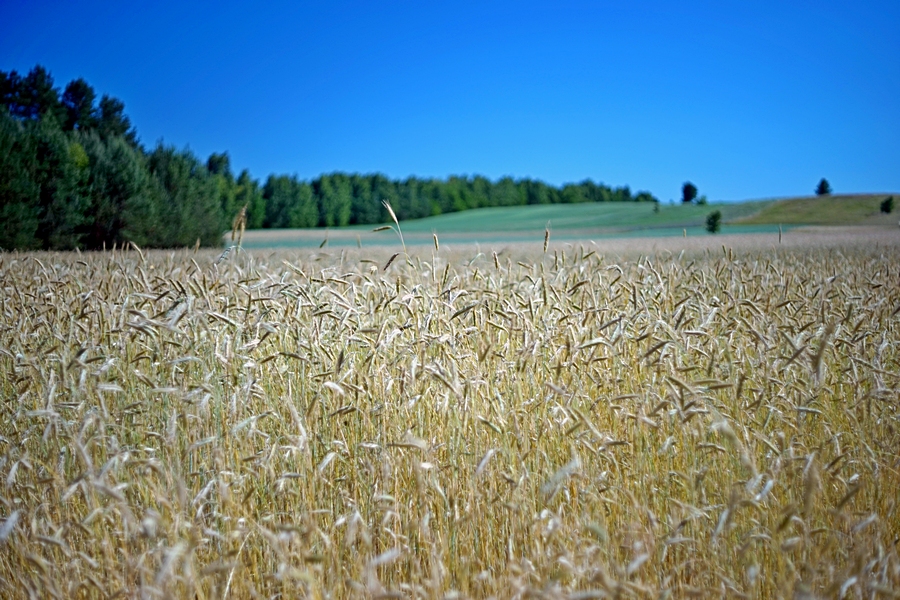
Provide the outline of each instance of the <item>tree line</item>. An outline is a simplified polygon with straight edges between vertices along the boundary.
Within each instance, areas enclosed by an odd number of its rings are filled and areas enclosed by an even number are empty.
[[[150,149],[141,144],[120,100],[105,94],[101,98],[85,79],[71,80],[60,93],[47,69],[38,65],[25,75],[0,71],[0,249],[96,249],[129,243],[150,247],[217,246],[243,207],[248,228],[326,227],[385,223],[391,219],[383,203],[388,201],[401,221],[482,207],[591,202],[659,202],[648,192],[632,193],[628,186],[614,188],[588,180],[556,187],[537,180],[506,177],[493,181],[481,176],[451,176],[445,180],[411,177],[399,181],[379,174],[330,173],[309,181],[286,175],[270,175],[262,185],[245,170],[235,177],[227,152],[213,154],[204,162],[187,149],[179,150],[160,141]]]
[[[390,217],[383,203],[388,202],[400,220],[414,219],[477,208],[560,203],[605,202],[657,202],[649,192],[632,193],[627,186],[614,188],[588,181],[556,187],[537,180],[505,177],[493,182],[482,176],[451,176],[445,180],[410,177],[403,180],[392,180],[381,174],[359,174],[331,173],[308,182],[293,177],[270,175],[263,187],[263,205],[256,215],[248,208],[248,226],[277,228],[288,227],[340,226],[390,222]]]

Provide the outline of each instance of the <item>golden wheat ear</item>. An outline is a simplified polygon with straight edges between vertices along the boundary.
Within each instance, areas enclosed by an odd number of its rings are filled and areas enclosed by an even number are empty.
[[[403,249],[404,254],[408,255],[405,245],[398,219],[389,202],[383,199],[382,203],[387,210],[396,225],[396,230],[401,242]]]
[[[237,246],[241,246],[242,239],[246,226],[246,213],[248,204],[245,204],[240,210],[234,219],[232,224],[231,239],[233,244],[235,241],[235,237],[237,237]]]

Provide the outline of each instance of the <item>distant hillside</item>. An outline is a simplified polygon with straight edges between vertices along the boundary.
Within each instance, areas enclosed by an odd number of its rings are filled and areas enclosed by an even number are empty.
[[[551,238],[557,241],[646,236],[654,237],[708,235],[705,229],[706,216],[712,211],[719,210],[725,222],[721,233],[755,233],[764,231],[775,232],[778,225],[729,225],[731,221],[757,213],[771,201],[752,201],[740,203],[722,203],[706,205],[660,204],[645,202],[591,202],[572,204],[554,204],[471,209],[422,219],[401,220],[400,225],[406,245],[433,244],[433,234],[440,236],[441,243],[485,243],[541,241],[548,226],[551,231]],[[248,230],[243,239],[244,246],[250,248],[275,247],[315,247],[326,243],[331,246],[386,244],[397,244],[397,237],[390,231],[373,232],[371,225],[342,228],[318,229],[274,229]]]
[[[862,194],[860,195],[834,195],[791,198],[778,200],[763,206],[760,211],[752,215],[736,219],[731,223],[751,225],[777,224],[792,225],[863,225],[896,224],[900,207],[900,194],[894,194],[895,208],[891,214],[880,213],[880,205],[890,194]]]
[[[406,245],[432,245],[434,233],[440,236],[441,243],[506,243],[543,240],[544,228],[549,227],[555,241],[631,237],[706,236],[705,224],[708,214],[717,210],[722,213],[722,234],[777,232],[804,225],[896,225],[900,208],[888,215],[880,214],[880,205],[888,194],[871,194],[761,200],[703,205],[689,204],[656,204],[648,202],[592,202],[572,204],[554,204],[471,209],[422,219],[400,220]],[[378,245],[398,243],[395,234],[389,231],[373,232],[371,225],[358,225],[344,228],[270,229],[248,230],[242,240],[247,248]],[[894,199],[900,205],[900,193]]]

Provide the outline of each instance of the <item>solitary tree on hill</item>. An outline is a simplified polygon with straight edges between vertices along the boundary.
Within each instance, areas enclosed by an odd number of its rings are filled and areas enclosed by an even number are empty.
[[[894,205],[894,200],[893,196],[888,196],[880,205],[880,209],[881,213],[888,214],[892,212]]]
[[[818,184],[816,190],[815,189],[816,194],[820,196],[825,195],[831,194],[832,188],[826,178],[822,178]]]
[[[682,203],[691,203],[697,196],[698,191],[696,186],[690,182],[685,182],[682,187]]]

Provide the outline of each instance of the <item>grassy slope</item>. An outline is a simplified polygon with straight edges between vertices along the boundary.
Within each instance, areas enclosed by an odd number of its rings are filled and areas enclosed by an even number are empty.
[[[897,216],[892,214],[884,215],[880,213],[880,205],[888,194],[868,194],[866,195],[836,195],[820,197],[815,196],[785,199],[765,205],[758,213],[738,220],[741,224],[787,224],[820,225],[893,224]],[[900,201],[900,197],[896,197],[894,201]]]
[[[837,196],[748,201],[737,203],[720,203],[702,206],[661,204],[657,213],[651,203],[596,203],[486,208],[400,222],[407,245],[432,244],[432,231],[440,236],[441,241],[452,243],[473,242],[512,242],[542,239],[544,228],[549,225],[554,239],[682,236],[683,229],[689,235],[703,235],[706,216],[716,209],[723,214],[723,233],[755,233],[803,225],[896,225],[897,214],[881,215],[878,207],[886,194],[873,195]],[[318,246],[326,238],[331,245],[346,245],[392,243],[395,237],[389,232],[372,234],[372,224],[326,230],[321,229],[248,231],[243,244],[248,247],[301,247]]]
[[[576,230],[639,230],[643,229],[697,227],[703,226],[706,216],[714,210],[722,211],[724,223],[736,225],[859,225],[895,224],[897,214],[880,214],[880,204],[889,194],[865,194],[861,195],[835,195],[714,204],[705,206],[689,205],[660,205],[659,213],[654,213],[652,204],[615,203],[601,204],[549,205],[479,209],[405,222],[401,226],[407,232],[462,232],[531,231],[542,230],[549,222],[553,231]],[[895,195],[895,200],[900,204],[900,195]]]
[[[660,205],[659,212],[654,212],[654,205],[649,203],[596,203],[486,208],[400,222],[405,242],[410,245],[431,244],[433,231],[446,243],[541,241],[545,229],[549,225],[554,239],[593,239],[644,236],[658,237],[681,236],[685,229],[688,235],[704,234],[705,217],[714,210],[721,210],[726,223],[756,213],[771,200],[740,203],[701,206],[689,205]],[[326,230],[319,229],[295,230],[262,230],[248,231],[243,243],[247,248],[300,247],[318,247],[326,238],[330,246],[396,243],[396,237],[390,232],[372,233],[372,224]],[[751,225],[724,226],[723,232],[755,232],[772,229],[777,226]]]
[[[705,221],[706,215],[715,210],[721,210],[726,221],[752,215],[767,205],[768,201],[734,204],[720,204],[704,206],[660,205],[659,213],[654,213],[652,203],[597,203],[486,208],[403,222],[401,225],[405,233],[456,232],[542,231],[549,223],[553,231],[568,230],[627,230],[648,228],[701,226]]]

